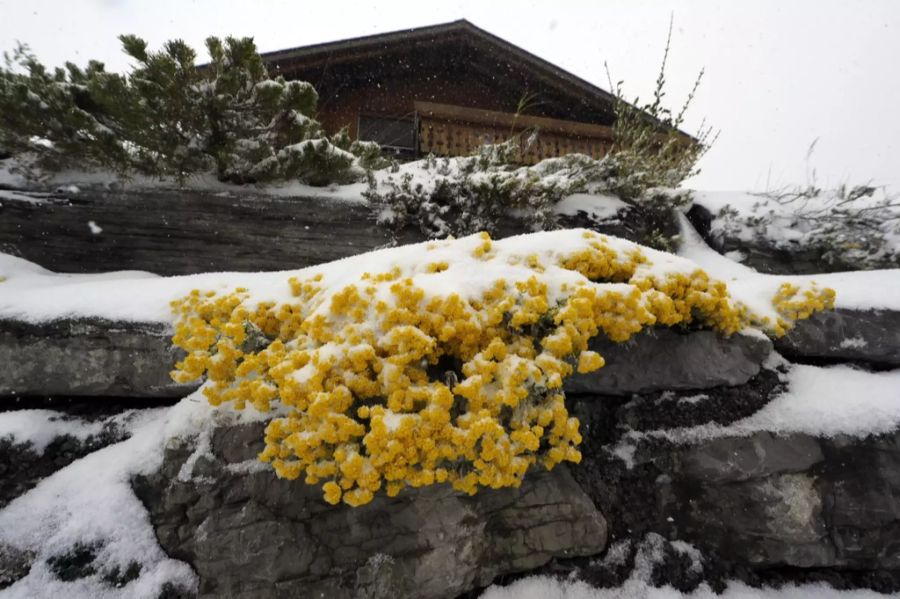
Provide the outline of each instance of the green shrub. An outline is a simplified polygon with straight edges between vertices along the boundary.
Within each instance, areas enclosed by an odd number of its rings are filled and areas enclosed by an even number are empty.
[[[96,168],[111,169],[123,175],[137,174],[182,180],[191,175],[213,171],[222,182],[251,183],[295,178],[314,185],[355,180],[363,176],[363,167],[379,164],[380,152],[375,144],[352,144],[345,131],[328,138],[314,117],[319,96],[310,83],[271,78],[251,38],[207,38],[206,47],[211,59],[208,65],[196,66],[196,52],[179,39],[167,42],[159,52],[149,52],[145,41],[129,35],[120,37],[125,53],[134,60],[135,67],[126,75],[107,72],[103,64],[92,60],[84,70],[71,63],[50,72],[22,45],[6,58],[6,67],[0,70],[0,145],[17,157],[33,173]]]
[[[407,226],[417,226],[427,237],[437,238],[470,234],[481,231],[495,232],[501,220],[514,212],[522,216],[533,230],[552,229],[556,223],[553,208],[560,200],[583,186],[603,168],[601,163],[582,155],[573,155],[544,161],[533,167],[517,167],[509,162],[509,157],[517,153],[515,141],[493,146],[484,146],[479,154],[467,157],[438,159],[432,156],[384,175],[370,174],[368,189],[364,194],[375,211],[380,225],[399,230]]]

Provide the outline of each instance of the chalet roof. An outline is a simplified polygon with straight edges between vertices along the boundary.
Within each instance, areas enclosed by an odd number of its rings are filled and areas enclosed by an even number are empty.
[[[462,19],[452,22],[287,49],[261,54],[267,63],[285,75],[326,64],[333,65],[358,61],[392,53],[401,48],[413,49],[431,47],[437,44],[451,42],[461,43],[483,51],[484,55],[529,72],[544,84],[580,99],[582,103],[592,105],[593,109],[611,117],[615,98],[612,94],[560,68],[545,60],[474,25],[466,20]]]

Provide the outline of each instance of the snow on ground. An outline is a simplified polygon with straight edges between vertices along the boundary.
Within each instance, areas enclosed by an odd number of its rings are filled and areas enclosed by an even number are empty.
[[[763,431],[783,435],[799,433],[820,437],[833,437],[839,435],[859,437],[891,432],[900,428],[900,370],[871,372],[844,365],[822,367],[794,364],[783,378],[788,387],[759,411],[728,426],[712,424],[655,431],[627,433],[614,451],[629,463],[634,453],[634,444],[642,438],[663,438],[675,443],[694,443],[725,436],[747,436]]]
[[[638,445],[644,439],[663,439],[676,444],[691,444],[724,437],[745,437],[764,431],[779,435],[802,434],[823,438],[831,438],[839,435],[860,438],[897,431],[900,427],[900,370],[872,372],[845,365],[837,365],[824,367],[789,363],[776,354],[769,368],[779,361],[790,369],[781,377],[787,388],[756,413],[725,426],[714,423],[695,426],[649,431],[628,431],[610,451],[632,469]]]
[[[56,411],[35,409],[0,412],[0,440],[7,439],[16,444],[30,443],[35,453],[42,453],[48,444],[58,437],[67,435],[82,441],[103,431],[104,427],[109,425],[130,430],[134,424],[138,411],[130,410],[105,419],[91,421],[67,415]]]
[[[588,194],[574,194],[565,198],[555,205],[554,212],[560,215],[576,215],[581,211],[595,221],[602,221],[612,219],[622,210],[628,207],[626,203],[617,197],[610,195]]]
[[[32,599],[36,597],[67,597],[75,599],[154,599],[159,596],[163,584],[169,582],[192,589],[196,585],[195,575],[186,564],[169,558],[160,548],[144,507],[134,494],[129,481],[134,475],[153,472],[161,464],[165,426],[178,410],[152,409],[136,413],[132,438],[97,451],[73,463],[40,482],[34,489],[16,499],[0,512],[0,542],[35,553],[36,559],[27,576],[0,592],[2,599]],[[73,582],[65,582],[57,578],[46,563],[46,559],[64,554],[77,545],[97,545],[96,574]],[[140,577],[124,586],[115,588],[102,581],[103,573],[117,567],[123,572],[132,561],[141,565]]]
[[[811,275],[772,275],[760,273],[716,252],[707,245],[683,215],[679,215],[681,230],[681,244],[678,254],[695,262],[711,276],[727,283],[730,291],[754,309],[761,303],[768,302],[783,282],[790,282],[796,284],[815,282],[821,287],[830,287],[836,290],[835,307],[860,310],[877,309],[900,310],[900,269],[843,272]]]
[[[65,597],[71,599],[156,599],[166,582],[192,589],[196,584],[195,575],[186,564],[167,557],[159,546],[145,509],[131,489],[130,481],[135,475],[151,473],[160,467],[164,449],[171,440],[198,437],[197,450],[185,466],[187,479],[194,462],[209,448],[208,435],[213,426],[245,423],[273,416],[258,412],[250,406],[242,411],[209,405],[199,390],[169,408],[130,410],[111,418],[132,433],[129,439],[98,450],[58,471],[0,511],[0,544],[35,552],[35,562],[28,575],[6,589],[0,589],[0,599],[33,599],[37,597]],[[99,432],[100,426],[77,420],[55,420],[59,414],[45,409],[0,413],[0,439],[8,433],[18,441],[27,440],[44,445],[59,433],[82,437]],[[46,559],[63,554],[79,545],[100,547],[95,565],[97,574],[71,582],[61,581],[49,568]],[[102,580],[102,575],[117,566],[123,572],[132,561],[141,565],[138,579],[118,589]],[[268,466],[255,461],[235,467]]]
[[[657,533],[648,533],[635,547],[633,567],[628,579],[619,587],[595,588],[581,581],[565,580],[547,576],[532,576],[518,580],[507,586],[493,585],[480,595],[480,599],[810,599],[881,599],[884,595],[866,590],[838,591],[824,584],[787,585],[779,589],[767,588],[752,588],[739,581],[731,581],[722,595],[717,595],[705,584],[701,584],[694,592],[682,593],[670,586],[654,587],[649,582],[653,577],[654,567],[662,562],[666,546],[691,559],[691,569],[699,573],[702,569],[702,555],[694,546],[682,541],[668,541]],[[617,567],[627,564],[631,541],[626,540],[611,544],[599,562],[608,567]]]
[[[601,589],[591,587],[583,582],[562,581],[549,577],[538,576],[522,579],[505,587],[491,586],[481,595],[479,599],[883,599],[886,595],[867,590],[840,591],[824,584],[787,585],[779,589],[767,588],[754,588],[737,581],[730,582],[726,590],[720,595],[715,594],[707,585],[701,585],[695,592],[683,593],[669,586],[657,588],[638,580],[630,580],[620,587]]]

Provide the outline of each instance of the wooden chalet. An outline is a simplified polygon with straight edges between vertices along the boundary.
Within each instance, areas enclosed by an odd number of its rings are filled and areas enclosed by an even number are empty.
[[[514,136],[524,137],[522,163],[533,163],[545,158],[577,152],[600,158],[610,149],[615,96],[463,20],[449,23],[271,52],[263,55],[273,73],[313,83],[320,97],[318,118],[330,134],[346,126],[354,139],[375,141],[400,156],[410,158],[430,153],[447,156],[468,155],[485,143],[500,143]]]

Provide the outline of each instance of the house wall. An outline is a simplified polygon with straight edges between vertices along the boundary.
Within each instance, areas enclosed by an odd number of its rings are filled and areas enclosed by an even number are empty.
[[[469,77],[449,76],[440,77],[404,78],[381,82],[377,85],[326,91],[320,98],[318,118],[330,134],[348,125],[352,137],[356,139],[359,114],[368,114],[398,117],[411,117],[415,114],[414,101],[429,101],[474,108],[480,108],[515,113],[519,99],[527,92],[499,91]]]
[[[279,69],[287,78],[307,80],[319,91],[318,119],[329,134],[347,127],[352,138],[358,138],[358,122],[360,115],[411,119],[416,113],[414,102],[424,102],[608,126],[610,122],[609,112],[597,108],[596,101],[570,89],[549,85],[534,72],[510,59],[508,55],[451,40],[444,43],[430,43],[413,47],[399,46],[391,51],[371,53],[349,49],[322,56],[313,62],[280,64]],[[485,123],[441,122],[432,118],[426,127],[422,121],[419,130],[419,149],[445,154],[468,153],[474,141],[501,136],[505,139],[513,132],[508,126],[484,128]],[[609,146],[590,135],[549,133],[542,130],[541,138],[529,153],[528,161],[575,151],[601,156]]]

